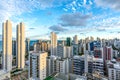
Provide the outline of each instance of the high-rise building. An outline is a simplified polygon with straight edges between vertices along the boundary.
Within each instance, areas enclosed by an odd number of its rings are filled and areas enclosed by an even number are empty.
[[[93,69],[93,63],[92,59],[94,59],[90,56],[83,55],[81,56],[75,55],[73,58],[73,73],[79,75],[81,75],[85,73],[92,73]],[[87,59],[87,60],[86,61],[86,59]]]
[[[34,50],[35,49],[38,51],[44,51],[48,52],[49,50],[49,43],[46,41],[42,41],[40,42],[38,44],[38,42],[33,45],[34,46]]]
[[[100,48],[101,46],[101,45],[100,41],[94,41],[89,43],[90,51],[92,51],[96,48]]]
[[[16,41],[14,40],[12,40],[12,55],[15,56],[16,56]]]
[[[16,41],[14,39],[12,42],[12,57],[13,55],[12,60],[12,66],[16,66]]]
[[[103,58],[93,58],[93,72],[97,72],[102,75],[104,75],[104,66],[103,63],[104,65]]]
[[[69,72],[69,62],[67,58],[65,59],[57,59],[56,62],[56,72],[61,73],[68,74]]]
[[[70,37],[67,37],[66,42],[66,46],[71,46],[71,43],[72,41]]]
[[[88,43],[90,41],[88,36],[86,39],[85,37],[85,43]]]
[[[31,51],[29,55],[29,80],[44,80],[46,77],[47,61],[47,59],[46,61],[48,54],[47,52],[41,52]]]
[[[73,54],[72,46],[65,46],[64,49],[64,57],[66,58],[70,58],[74,55]]]
[[[30,39],[28,37],[26,40],[26,52],[28,55],[30,48]]]
[[[110,61],[106,64],[108,65],[107,69],[108,67],[108,79],[111,80],[120,80],[120,66],[119,62],[113,61],[115,62],[110,62]]]
[[[16,64],[17,62],[17,67],[22,69],[23,68],[25,67],[25,27],[23,23],[21,23],[17,25],[17,34],[16,41],[16,45],[17,49],[16,47],[17,51],[16,49],[17,57],[17,59],[16,57],[17,61]]]
[[[94,37],[91,36],[90,39],[90,41],[94,41]]]
[[[56,61],[58,57],[57,57],[53,55],[48,57],[47,58],[47,76],[49,76],[54,73],[56,72]]]
[[[73,56],[73,53],[72,46],[68,46],[58,45],[57,48],[57,56],[61,57],[62,58],[69,58]]]
[[[79,51],[79,49],[78,44],[74,44],[72,45],[73,51],[73,55],[78,55]]]
[[[53,32],[51,32],[51,55],[57,55],[57,35]]]
[[[95,48],[93,52],[94,57],[97,58],[103,58],[103,48],[102,47],[100,48]]]
[[[60,43],[57,47],[57,56],[63,58],[64,57],[64,53],[63,55],[64,52],[63,49],[64,51],[64,46],[61,44]]]
[[[34,46],[34,51],[41,51],[41,44],[40,43],[36,43],[32,46]]]
[[[103,53],[104,53],[103,57],[105,61],[108,60],[112,60],[113,58],[112,47],[105,46],[103,49]]]
[[[2,26],[3,26],[3,69],[6,71],[10,71],[12,68],[12,26],[11,21],[7,20],[8,21],[4,22]]]
[[[76,34],[73,38],[74,44],[78,44],[78,36]]]
[[[80,56],[77,56],[77,55],[73,57],[73,73],[79,75],[85,74],[84,73],[84,68],[85,70],[84,62],[84,58]]]

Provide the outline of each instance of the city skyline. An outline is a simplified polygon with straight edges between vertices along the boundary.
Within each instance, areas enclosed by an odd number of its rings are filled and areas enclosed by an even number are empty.
[[[20,0],[14,1],[16,0],[10,0],[9,2],[6,0],[2,1],[0,1],[1,5],[0,3],[1,9],[0,7],[1,14],[0,12],[1,17],[0,20],[0,24],[4,21],[8,19],[10,19],[11,20],[13,25],[12,27],[13,33],[13,37],[16,37],[16,24],[18,24],[20,22],[24,22],[26,27],[26,34],[28,38],[33,39],[37,39],[41,38],[44,39],[48,39],[50,35],[49,33],[53,31],[56,32],[59,37],[57,38],[62,39],[68,37],[66,36],[73,37],[74,35],[78,35],[80,37],[78,38],[83,38],[89,36],[105,38],[110,39],[108,38],[113,38],[117,37],[120,38],[119,33],[120,28],[119,24],[120,20],[120,16],[119,1],[107,0],[106,1],[102,0],[58,0],[51,0],[47,1],[41,0]],[[0,27],[0,35],[2,35],[2,24]]]
[[[30,80],[52,80],[50,79],[59,80],[57,79],[64,80],[75,80],[79,79],[88,80],[86,79],[95,80],[100,80],[98,79],[105,80],[119,80],[120,78],[120,39],[107,39],[109,40],[97,38],[95,41],[93,37],[87,38],[84,39],[86,40],[80,40],[78,39],[78,35],[73,36],[73,40],[69,37],[66,38],[66,40],[61,40],[61,41],[57,39],[57,35],[55,32],[51,32],[50,35],[50,40],[38,40],[31,42],[33,41],[29,39],[25,40],[25,27],[24,23],[20,23],[17,25],[16,34],[16,41],[12,41],[12,25],[10,20],[5,20],[7,21],[3,22],[2,29],[2,33],[3,33],[2,37],[3,41],[2,49],[0,57],[0,80],[5,80],[3,79],[10,80],[8,79],[17,80],[21,80],[21,79],[25,80],[29,79]]]

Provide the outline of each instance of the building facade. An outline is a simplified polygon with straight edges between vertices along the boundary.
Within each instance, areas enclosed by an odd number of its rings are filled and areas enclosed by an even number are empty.
[[[51,32],[51,55],[57,55],[57,35],[53,32]]]
[[[47,52],[41,52],[31,51],[29,55],[29,79],[32,80],[44,80],[46,77],[47,61],[46,58],[47,58],[48,54]]]
[[[17,67],[23,69],[25,66],[25,27],[23,23],[21,23],[17,25],[17,32],[16,36],[17,34],[16,41],[16,49],[17,49],[16,51],[17,55],[17,59],[16,57],[17,61],[16,64],[17,62]]]
[[[12,67],[12,25],[11,21],[7,20],[8,21],[4,22],[2,26],[3,26],[3,69],[6,71],[11,71]]]

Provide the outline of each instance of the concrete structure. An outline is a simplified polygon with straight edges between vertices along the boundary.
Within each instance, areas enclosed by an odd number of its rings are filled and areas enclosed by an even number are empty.
[[[57,55],[57,35],[53,32],[51,32],[51,55]]]
[[[15,56],[16,56],[16,41],[14,40],[12,40],[12,55]]]
[[[69,72],[69,63],[68,59],[57,59],[56,62],[56,72],[61,73],[68,74]]]
[[[90,51],[92,51],[96,48],[100,48],[101,46],[101,45],[100,41],[93,41],[89,43]]]
[[[63,58],[64,56],[64,46],[61,44],[60,43],[57,47],[57,56]]]
[[[112,60],[113,58],[113,52],[112,47],[109,47],[107,46],[103,48],[104,55],[103,56],[105,57],[103,57],[105,61],[108,60]]]
[[[73,57],[73,73],[77,75],[81,75],[84,74],[84,68],[85,70],[84,62],[84,58],[80,56],[77,56],[77,55]]]
[[[104,75],[103,66],[104,68],[103,63],[103,59],[99,58],[95,58],[92,56],[87,55],[87,52],[86,54],[81,56],[77,56],[77,55],[73,57],[73,73],[79,75],[80,75],[88,73],[92,73],[97,71],[99,74]]]
[[[7,71],[11,71],[12,67],[12,25],[10,21],[8,20],[5,22],[4,22],[2,26],[3,26],[3,70]]]
[[[56,60],[58,57],[52,55],[52,56],[47,57],[47,76],[49,76],[55,72],[56,72]]]
[[[17,49],[16,47],[17,51],[16,49],[17,56],[16,60],[17,58],[17,62],[15,63],[17,63],[17,67],[20,68],[24,68],[25,66],[25,27],[23,23],[21,23],[17,25],[17,32],[16,37],[17,35],[16,40],[16,45]]]
[[[120,80],[120,64],[118,62],[114,61],[109,61],[107,64],[108,72],[108,76],[109,80]]]
[[[87,73],[88,73],[88,53],[87,49],[84,53],[84,68],[85,66],[84,72]]]
[[[36,43],[32,46],[34,47],[34,51],[41,51],[41,44],[40,43]]]
[[[79,49],[78,44],[73,44],[72,47],[73,51],[73,55],[78,55],[79,51]]]
[[[49,43],[45,41],[40,41],[42,42],[38,42],[33,45],[34,47],[35,52],[36,50],[39,51],[44,51],[48,52],[49,50]]]
[[[74,44],[78,44],[78,36],[76,34],[73,38]]]
[[[94,49],[93,54],[95,58],[103,58],[103,47],[99,48],[97,47],[95,48]]]
[[[72,41],[70,37],[67,37],[66,42],[66,46],[71,46],[71,43]]]
[[[27,54],[29,54],[30,46],[30,39],[28,37],[26,40],[26,50]]]
[[[90,41],[94,41],[94,37],[91,36],[90,39]]]
[[[104,64],[103,66],[104,63],[102,58],[93,58],[93,72],[97,72],[102,75],[104,75],[104,69],[103,71],[104,68]]]
[[[73,51],[72,46],[66,46],[58,45],[57,48],[57,56],[58,56],[62,58],[71,58],[73,55]]]
[[[46,78],[46,74],[47,62],[46,57],[47,59],[48,53],[46,52],[39,52],[31,51],[29,55],[29,80],[44,80]]]
[[[93,59],[92,61],[93,57],[91,56],[84,56],[86,55],[79,56],[77,55],[73,57],[73,73],[78,75],[82,75],[86,73],[92,73],[93,69]],[[86,57],[87,59],[85,62]]]

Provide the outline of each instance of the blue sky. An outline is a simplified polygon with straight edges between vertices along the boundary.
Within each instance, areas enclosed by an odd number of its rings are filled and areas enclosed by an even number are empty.
[[[68,36],[71,37],[73,37],[76,33],[79,37],[80,38],[84,38],[88,36],[98,37],[105,38],[113,38],[117,37],[120,38],[120,4],[120,0],[0,0],[0,25],[1,23],[0,30],[0,35],[2,35],[2,22],[3,22],[8,19],[9,19],[12,21],[13,29],[13,37],[17,36],[16,35],[16,25],[20,22],[24,22],[26,26],[26,37],[27,37],[31,39],[40,39],[38,38],[44,39],[48,39],[50,35],[50,32],[53,31],[57,33],[59,37],[57,38],[62,39],[63,39]]]

